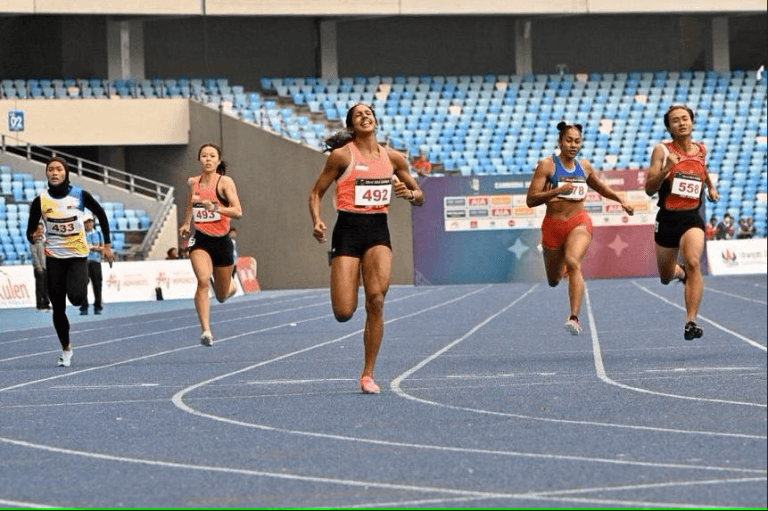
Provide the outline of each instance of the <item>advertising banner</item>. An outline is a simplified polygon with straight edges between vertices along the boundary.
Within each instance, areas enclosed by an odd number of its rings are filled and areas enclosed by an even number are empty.
[[[706,242],[710,274],[715,275],[746,274],[766,274],[768,270],[768,240],[761,238],[755,239],[711,240]]]
[[[193,299],[198,284],[189,260],[154,260],[149,261],[115,262],[111,269],[107,263],[102,263],[103,282],[102,287],[102,299],[105,304],[122,302],[155,301],[160,296],[164,299]],[[0,266],[0,308],[35,307],[35,283],[32,265],[15,265],[13,266]],[[233,296],[240,296],[244,294],[238,278],[234,278],[238,292]],[[88,283],[89,303],[93,303],[92,285]]]
[[[547,206],[526,207],[527,188],[533,174],[496,176],[435,176],[426,178],[421,184],[427,198],[423,206],[412,208],[415,284],[444,284],[497,283],[524,280],[540,280],[545,278],[541,244],[541,226]],[[644,193],[645,172],[641,170],[600,171],[599,176],[636,208],[634,216],[627,215],[616,202],[611,201],[590,190],[585,201],[585,207],[594,223],[593,239],[583,265],[584,277],[652,276],[657,274],[653,238],[655,216],[658,209],[654,200]]]

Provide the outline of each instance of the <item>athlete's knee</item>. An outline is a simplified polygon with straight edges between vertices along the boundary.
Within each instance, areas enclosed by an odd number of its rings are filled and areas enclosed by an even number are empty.
[[[671,283],[674,279],[674,276],[668,277],[664,275],[660,275],[659,277],[660,281],[663,285],[667,285]]]
[[[337,321],[338,322],[343,323],[349,321],[353,316],[355,311],[353,310],[350,312],[342,312],[334,310],[334,316]]]
[[[573,256],[567,255],[564,262],[567,270],[570,274],[572,274],[580,271],[581,267],[581,262],[578,258]]]
[[[558,278],[554,278],[548,277],[547,280],[549,286],[555,288],[553,287],[557,287],[560,281],[560,279]]]
[[[696,274],[701,272],[701,264],[699,258],[692,258],[685,261],[685,271],[688,275],[692,274]]]
[[[383,312],[384,304],[384,300],[385,296],[384,293],[378,293],[373,295],[366,298],[366,312],[369,314],[374,313],[379,314]]]

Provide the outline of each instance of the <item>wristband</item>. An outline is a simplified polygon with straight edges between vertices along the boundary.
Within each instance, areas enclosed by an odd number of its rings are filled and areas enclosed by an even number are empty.
[[[413,190],[411,190],[411,198],[408,199],[408,201],[412,203],[416,201],[415,191]]]

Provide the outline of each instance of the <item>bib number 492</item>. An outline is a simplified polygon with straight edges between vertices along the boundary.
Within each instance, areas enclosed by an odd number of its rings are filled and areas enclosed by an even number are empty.
[[[355,185],[355,206],[383,207],[390,203],[391,193],[391,179],[357,179]]]

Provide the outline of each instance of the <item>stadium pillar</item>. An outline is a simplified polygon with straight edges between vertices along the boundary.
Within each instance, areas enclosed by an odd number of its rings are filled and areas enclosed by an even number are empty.
[[[724,71],[730,69],[730,55],[728,18],[725,16],[716,16],[712,18],[712,68],[716,71]]]
[[[519,75],[533,72],[532,63],[532,41],[531,37],[532,21],[524,19],[516,19],[515,24],[515,73]]]
[[[111,81],[117,78],[126,79],[142,80],[145,78],[144,61],[143,28],[142,22],[136,20],[124,21],[107,20],[108,77]]]
[[[320,76],[323,78],[334,78],[338,77],[338,63],[337,40],[337,22],[329,20],[321,20],[319,23],[319,38]]]

